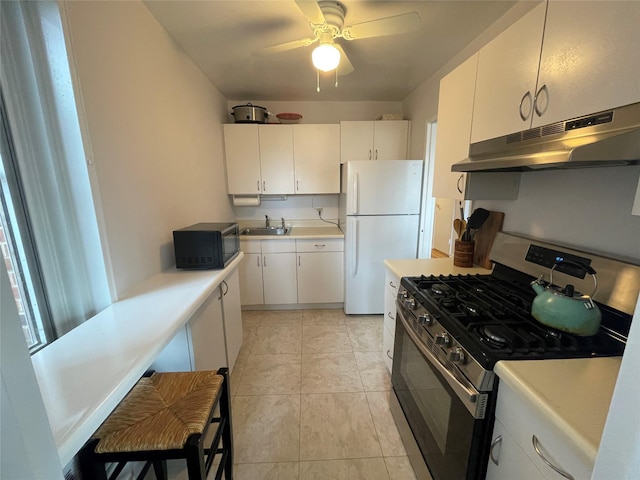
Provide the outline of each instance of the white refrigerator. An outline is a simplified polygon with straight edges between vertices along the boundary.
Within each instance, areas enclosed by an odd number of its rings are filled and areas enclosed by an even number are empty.
[[[343,164],[341,174],[341,192],[339,205],[340,227],[345,235],[345,294],[344,309],[346,314],[383,314],[384,292],[385,259],[417,258],[422,184],[423,160],[395,161],[354,161]]]

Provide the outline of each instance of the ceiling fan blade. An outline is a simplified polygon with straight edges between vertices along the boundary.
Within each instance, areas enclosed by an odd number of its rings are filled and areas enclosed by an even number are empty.
[[[419,26],[420,22],[420,15],[416,12],[412,12],[361,23],[345,27],[342,31],[342,37],[347,40],[351,40],[375,37],[405,33],[416,30]]]
[[[321,24],[325,22],[325,18],[318,4],[315,0],[295,0],[296,4],[303,14],[311,23],[316,24]]]
[[[337,73],[338,75],[343,76],[347,75],[353,72],[354,68],[343,49],[341,45],[334,43],[335,47],[339,50],[341,56],[339,66],[338,64]]]
[[[263,48],[253,53],[257,56],[268,55],[290,50],[297,48],[304,47],[308,46],[316,42],[319,38],[307,38],[305,39],[297,40],[276,45],[269,47]]]

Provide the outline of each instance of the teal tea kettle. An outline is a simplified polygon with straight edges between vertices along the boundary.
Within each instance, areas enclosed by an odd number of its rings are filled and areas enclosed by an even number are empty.
[[[571,261],[560,261],[555,263],[551,269],[549,284],[545,287],[541,277],[531,283],[532,287],[537,294],[532,303],[532,316],[541,323],[553,328],[581,336],[588,336],[595,335],[599,330],[601,319],[601,313],[597,305],[593,302],[592,297],[597,288],[596,272],[591,266]],[[574,285],[568,284],[563,290],[553,286],[553,271],[559,263],[569,264],[582,269],[593,276],[594,282],[594,289],[591,295],[574,294]]]

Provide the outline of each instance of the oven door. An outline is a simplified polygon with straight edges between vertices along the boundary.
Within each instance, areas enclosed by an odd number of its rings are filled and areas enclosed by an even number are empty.
[[[392,379],[393,389],[425,464],[434,480],[484,479],[493,414],[488,414],[495,408],[490,395],[478,392],[471,384],[462,382],[445,367],[414,331],[410,325],[414,320],[402,311],[402,307],[398,305],[396,325]],[[425,470],[423,466],[413,465],[415,471]]]

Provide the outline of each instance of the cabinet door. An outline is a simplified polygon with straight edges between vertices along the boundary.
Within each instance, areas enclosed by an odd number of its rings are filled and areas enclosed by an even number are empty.
[[[229,194],[254,194],[262,193],[260,162],[260,151],[258,131],[258,125],[226,124],[223,126],[225,146],[225,155],[228,191]]]
[[[230,372],[232,372],[243,341],[243,332],[240,289],[238,270],[234,270],[223,282],[223,286],[224,290],[222,299],[225,339],[227,359],[227,364]]]
[[[264,305],[262,268],[262,255],[259,253],[253,253],[251,254],[245,253],[244,257],[239,264],[238,268],[240,284],[240,296],[242,305]]]
[[[374,121],[374,131],[373,160],[405,160],[407,157],[408,129],[409,121],[397,120],[399,121]]]
[[[533,126],[544,125],[640,101],[640,1],[594,1],[590,2],[549,2],[540,67],[537,105],[542,115],[534,114]]]
[[[492,438],[492,445],[488,464],[486,480],[539,480],[544,477],[507,431],[500,421],[496,420],[494,426]]]
[[[293,148],[293,140],[292,125],[259,125],[259,135],[260,157],[262,184],[262,194],[294,194],[294,171]]]
[[[393,363],[394,343],[394,334],[385,326],[383,332],[383,359],[388,370],[391,375],[392,372]]]
[[[374,123],[370,121],[345,121],[340,123],[340,139],[341,145],[340,158],[341,164],[348,161],[367,160],[373,160],[373,154]]]
[[[268,305],[287,304],[293,304],[297,303],[296,259],[296,253],[271,253],[269,254],[263,254],[263,275],[264,297],[264,303]]]
[[[533,110],[533,99],[535,91],[547,2],[543,2],[528,13],[480,50],[479,55],[471,136],[472,143],[524,130],[530,128]]]
[[[298,277],[298,303],[338,303],[342,302],[344,298],[343,283],[343,252],[324,252],[322,253],[298,253],[298,265],[297,269]]]
[[[293,125],[293,137],[295,168],[295,194],[321,194],[340,193],[340,126],[329,124],[325,125]]]
[[[477,53],[441,80],[440,84],[436,140],[433,188],[433,197],[440,198],[464,199],[465,173],[451,172],[451,165],[464,160],[468,157],[473,111],[478,55]]]
[[[194,314],[189,323],[190,340],[193,351],[193,370],[216,370],[227,365],[222,306],[222,295],[219,287],[209,297],[197,312]]]

